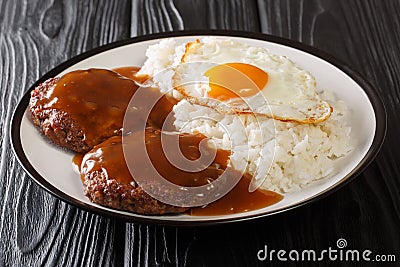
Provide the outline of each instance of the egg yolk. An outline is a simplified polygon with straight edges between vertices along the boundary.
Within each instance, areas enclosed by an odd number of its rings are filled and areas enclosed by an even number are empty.
[[[218,65],[207,70],[204,75],[208,77],[209,79],[210,90],[208,92],[208,97],[224,101],[235,98],[248,97],[256,94],[265,87],[268,81],[268,74],[264,71],[257,67],[249,64],[241,63],[228,63],[224,64]]]

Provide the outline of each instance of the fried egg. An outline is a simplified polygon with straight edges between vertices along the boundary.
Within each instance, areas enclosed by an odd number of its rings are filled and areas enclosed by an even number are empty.
[[[179,64],[175,68],[172,83],[173,87],[191,103],[211,107],[223,113],[252,113],[258,115],[266,116],[283,121],[293,121],[301,123],[315,123],[325,121],[332,112],[331,106],[320,98],[316,91],[316,80],[309,72],[302,69],[286,57],[271,54],[266,49],[259,47],[253,47],[243,43],[225,39],[206,38],[201,41],[190,42],[186,44],[184,53]]]

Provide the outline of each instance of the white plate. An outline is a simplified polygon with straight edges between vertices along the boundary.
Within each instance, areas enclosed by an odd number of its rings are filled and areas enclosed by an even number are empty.
[[[187,224],[196,225],[220,223],[260,217],[273,214],[287,210],[320,198],[361,173],[374,158],[381,146],[386,132],[386,114],[381,100],[374,90],[374,88],[350,69],[329,56],[313,48],[287,40],[265,35],[226,31],[201,32],[197,31],[161,34],[131,39],[115,43],[92,50],[68,61],[55,68],[34,84],[20,102],[14,114],[11,133],[14,151],[23,167],[37,183],[56,196],[72,204],[90,211],[131,221],[151,222],[161,224],[185,225]],[[107,208],[91,203],[84,195],[80,177],[73,170],[71,165],[73,153],[60,149],[41,135],[39,131],[32,123],[28,109],[29,95],[30,91],[40,83],[49,78],[78,69],[95,68],[114,68],[122,66],[141,66],[145,60],[145,52],[148,46],[159,42],[161,38],[175,37],[178,42],[185,42],[205,35],[226,36],[252,45],[265,47],[275,54],[287,56],[294,61],[304,69],[310,71],[316,78],[318,87],[331,89],[338,98],[344,101],[351,110],[353,138],[356,143],[356,149],[343,160],[337,162],[334,174],[298,192],[285,194],[283,200],[271,206],[258,210],[231,215],[213,216],[167,215],[157,216],[145,216]]]

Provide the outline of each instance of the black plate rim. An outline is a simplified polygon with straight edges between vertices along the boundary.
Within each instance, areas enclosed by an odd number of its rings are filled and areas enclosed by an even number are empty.
[[[228,30],[187,30],[171,32],[159,33],[136,37],[115,42],[92,49],[70,59],[55,67],[44,75],[32,85],[19,102],[13,114],[10,131],[12,148],[17,159],[24,170],[34,182],[54,196],[69,204],[87,211],[103,216],[127,222],[131,222],[169,226],[205,226],[236,222],[255,219],[281,213],[319,200],[335,192],[342,187],[352,181],[364,171],[371,163],[375,158],[383,144],[387,129],[387,117],[385,107],[381,97],[370,83],[354,70],[350,67],[336,58],[314,47],[310,46],[291,40],[267,34]],[[315,56],[328,62],[340,69],[355,81],[364,91],[367,95],[373,107],[375,113],[376,125],[375,133],[373,141],[369,149],[359,164],[347,175],[338,182],[321,192],[300,202],[284,208],[270,212],[254,215],[248,215],[236,218],[219,218],[202,221],[163,220],[162,218],[149,216],[143,217],[133,213],[129,215],[119,213],[94,206],[78,200],[63,192],[51,184],[35,170],[27,158],[23,150],[20,135],[20,127],[23,116],[29,103],[30,93],[35,87],[49,78],[53,77],[69,67],[85,59],[105,51],[122,46],[140,42],[163,38],[189,36],[203,36],[206,35],[215,35],[231,37],[241,37],[265,41],[279,44],[297,49]]]

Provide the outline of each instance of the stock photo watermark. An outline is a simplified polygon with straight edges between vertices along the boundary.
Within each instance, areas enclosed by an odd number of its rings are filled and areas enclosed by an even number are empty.
[[[268,149],[252,147],[250,143],[239,143],[240,153],[236,152],[241,161],[237,160],[233,163],[224,167],[218,178],[206,184],[197,186],[186,186],[175,184],[164,177],[153,162],[159,155],[153,155],[149,145],[151,140],[158,143],[158,135],[162,150],[160,152],[169,164],[174,167],[173,172],[177,170],[191,174],[214,168],[212,164],[217,158],[218,147],[215,142],[219,138],[213,139],[206,136],[198,145],[199,157],[195,159],[188,159],[181,151],[180,140],[185,133],[197,133],[192,131],[193,125],[206,124],[221,136],[220,147],[224,141],[224,149],[230,152],[232,157],[238,142],[234,137],[241,133],[239,140],[248,140],[250,132],[258,137],[258,142],[263,143],[264,134],[261,128],[258,118],[254,115],[253,106],[243,95],[247,97],[248,91],[239,93],[231,90],[239,81],[226,78],[222,81],[211,83],[191,77],[172,87],[164,88],[163,94],[149,94],[149,88],[154,81],[166,79],[172,70],[167,68],[153,77],[151,81],[139,87],[131,99],[124,117],[124,122],[122,139],[124,156],[129,171],[143,190],[152,197],[162,202],[173,206],[186,207],[194,207],[203,206],[216,201],[230,192],[239,182],[247,170],[250,160],[250,153],[262,155],[268,154],[271,159],[275,155],[275,142]],[[165,94],[170,96],[181,92],[177,88],[184,87],[197,95],[196,99],[201,102],[206,101],[209,106],[218,110],[222,110],[232,118],[234,127],[225,124],[214,118],[215,114],[198,114],[186,119],[180,130],[173,126],[176,121],[174,110],[169,113],[164,120],[160,131],[152,131],[148,128],[147,120],[158,103]],[[244,72],[229,66],[225,66],[235,78],[241,78],[239,84],[254,91],[259,91],[257,85]],[[256,167],[253,173],[261,178],[250,183],[249,192],[253,192],[263,183],[272,164],[272,160],[264,163],[263,168]],[[181,68],[208,70],[221,67],[214,63],[193,62],[180,65]],[[227,98],[233,97],[234,101],[228,103],[220,99],[207,97],[207,86],[213,86]],[[271,113],[270,106],[264,95],[260,94],[253,97],[256,104],[265,107],[267,114]],[[236,110],[240,107],[252,112],[245,117],[253,122],[251,130],[247,128],[241,113]],[[136,121],[139,113],[144,118],[138,123],[131,123]],[[275,133],[275,122],[273,127],[271,131]],[[143,155],[140,159],[134,155]]]
[[[330,246],[326,249],[321,250],[307,249],[298,250],[298,249],[287,250],[281,249],[279,250],[275,249],[271,249],[266,245],[257,252],[257,259],[260,261],[280,261],[284,262],[289,261],[305,261],[312,262],[325,261],[338,262],[342,261],[351,262],[397,262],[396,254],[377,254],[368,249],[363,250],[348,248],[347,240],[343,238],[339,238],[336,242],[336,246],[332,247]]]

